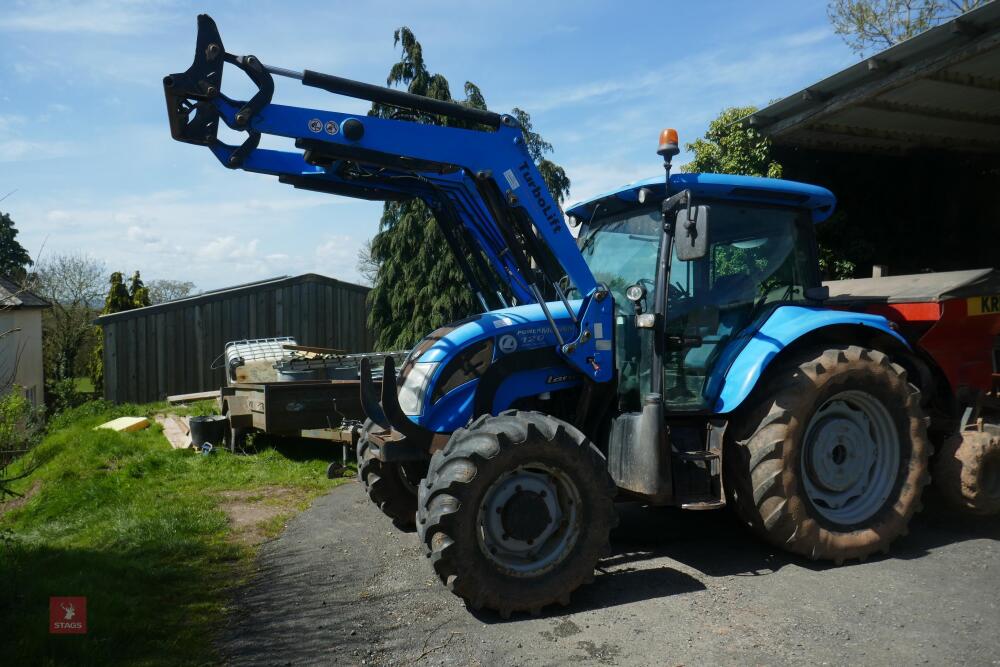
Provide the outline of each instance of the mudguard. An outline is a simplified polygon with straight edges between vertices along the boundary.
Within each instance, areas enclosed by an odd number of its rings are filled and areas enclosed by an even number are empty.
[[[758,327],[747,334],[742,345],[739,339],[731,343],[720,359],[709,379],[706,389],[708,396],[717,396],[713,409],[714,413],[728,413],[738,408],[757,384],[769,364],[787,347],[804,336],[825,328],[844,325],[870,327],[894,338],[907,349],[911,348],[904,338],[890,327],[889,321],[880,316],[804,306],[779,306]]]

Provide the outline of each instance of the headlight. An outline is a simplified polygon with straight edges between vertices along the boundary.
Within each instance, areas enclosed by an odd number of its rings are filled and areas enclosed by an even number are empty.
[[[440,362],[417,362],[412,365],[405,377],[402,385],[398,391],[398,402],[404,414],[408,416],[422,416],[423,408],[431,378]]]

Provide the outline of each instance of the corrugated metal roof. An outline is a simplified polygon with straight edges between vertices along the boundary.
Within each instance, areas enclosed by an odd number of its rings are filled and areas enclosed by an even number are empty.
[[[12,281],[4,277],[0,277],[0,308],[47,308],[52,307],[50,303],[44,299],[21,287]]]
[[[962,16],[931,29],[860,62],[741,120],[771,137],[775,144],[832,150],[877,153],[904,154],[916,150],[939,149],[989,154],[1000,153],[1000,2],[991,2]]]
[[[250,293],[264,289],[296,284],[303,282],[316,282],[339,285],[346,288],[367,293],[369,288],[313,273],[309,273],[298,276],[290,277],[285,276],[223,288],[183,298],[141,308],[100,316],[93,322],[98,325],[103,325],[111,321],[144,316],[213,301],[221,300],[242,293]]]

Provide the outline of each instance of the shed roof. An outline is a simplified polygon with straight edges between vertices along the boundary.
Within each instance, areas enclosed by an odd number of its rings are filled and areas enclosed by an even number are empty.
[[[145,307],[101,316],[95,320],[95,324],[102,325],[118,320],[135,318],[214,301],[219,301],[246,294],[289,286],[305,282],[315,282],[335,285],[352,290],[367,292],[369,288],[359,285],[342,281],[315,273],[309,273],[292,277],[284,276],[222,288],[187,297]]]
[[[917,150],[938,149],[986,154],[1000,154],[1000,2],[990,2],[957,18],[933,28],[862,61],[750,115],[741,121],[770,136],[775,144],[832,150],[901,155]]]
[[[21,287],[14,282],[5,277],[0,277],[0,308],[13,308],[17,309],[30,308],[48,308],[52,306],[48,301]]]

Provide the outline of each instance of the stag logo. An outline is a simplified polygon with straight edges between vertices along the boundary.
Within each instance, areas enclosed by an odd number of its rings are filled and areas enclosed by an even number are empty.
[[[50,597],[50,633],[57,634],[83,634],[87,632],[86,608],[86,597]]]

